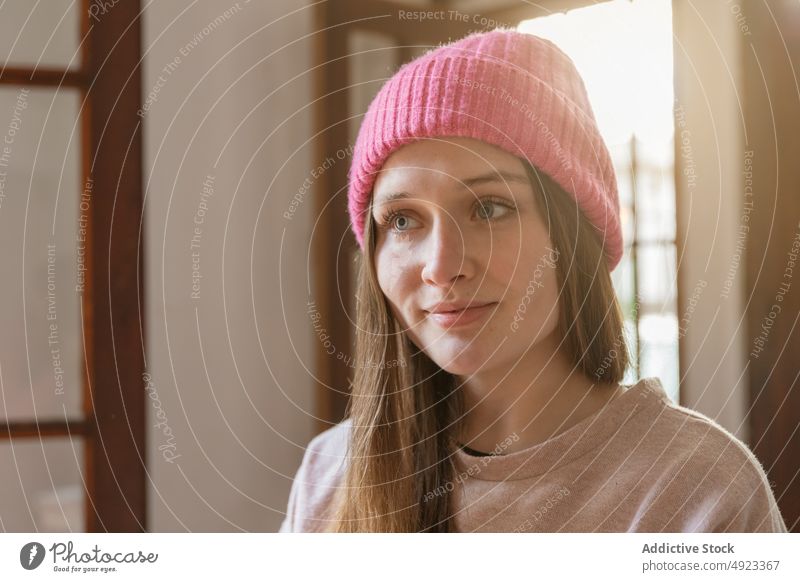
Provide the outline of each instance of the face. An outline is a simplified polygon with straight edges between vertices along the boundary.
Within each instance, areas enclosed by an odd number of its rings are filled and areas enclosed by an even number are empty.
[[[412,341],[443,369],[460,377],[510,367],[536,346],[552,340],[558,321],[556,264],[559,258],[548,234],[547,222],[539,213],[535,199],[537,192],[529,181],[522,160],[490,144],[467,138],[441,138],[414,142],[401,147],[389,157],[377,177],[373,193],[372,215],[376,230],[375,266],[380,286],[388,300],[393,314]]]

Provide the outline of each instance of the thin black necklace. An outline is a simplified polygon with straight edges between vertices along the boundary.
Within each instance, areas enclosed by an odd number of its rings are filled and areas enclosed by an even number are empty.
[[[489,453],[478,451],[464,444],[460,444],[461,449],[468,454],[474,456],[496,456],[496,453]]]

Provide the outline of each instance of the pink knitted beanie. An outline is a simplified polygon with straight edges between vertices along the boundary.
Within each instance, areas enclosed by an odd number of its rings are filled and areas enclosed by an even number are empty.
[[[383,86],[370,105],[359,130],[349,174],[348,208],[354,233],[362,250],[364,225],[376,174],[393,151],[406,144],[426,137],[470,137],[495,145],[518,157],[528,160],[574,196],[581,209],[595,227],[603,243],[609,270],[613,270],[621,258],[623,250],[616,179],[608,150],[599,132],[583,83],[572,61],[551,42],[535,36],[508,29],[497,29],[492,31],[472,34],[454,43],[438,47],[404,65]]]

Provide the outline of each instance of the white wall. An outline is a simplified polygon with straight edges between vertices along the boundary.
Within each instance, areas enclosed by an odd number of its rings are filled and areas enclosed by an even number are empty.
[[[309,203],[302,204],[290,222],[282,216],[312,166],[312,148],[303,145],[312,131],[311,98],[312,39],[298,40],[312,31],[312,11],[301,1],[184,0],[149,3],[144,12],[143,50],[145,54],[143,97],[158,89],[143,117],[145,129],[147,366],[152,382],[147,433],[150,483],[148,519],[151,531],[276,531],[284,515],[291,481],[313,430],[312,378],[305,368],[311,364],[312,337],[305,313],[306,253],[311,224]],[[212,174],[214,195],[208,196],[199,239],[199,298],[192,298],[193,257],[190,245],[203,194],[203,182]],[[164,454],[180,455],[170,462]]]

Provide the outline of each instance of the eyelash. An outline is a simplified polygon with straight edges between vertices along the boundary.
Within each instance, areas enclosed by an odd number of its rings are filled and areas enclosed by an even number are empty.
[[[403,216],[403,212],[394,209],[390,209],[382,214],[379,228],[393,230],[391,231],[400,236],[406,235],[408,231],[402,231],[394,229],[392,226],[394,219],[400,216]],[[496,204],[504,207],[510,210],[516,210],[516,206],[505,199],[492,197],[484,197],[478,201],[478,205],[489,203]]]

